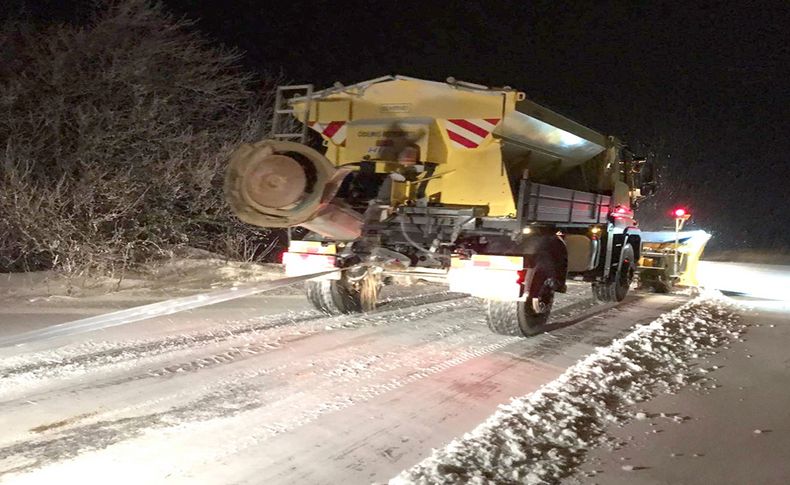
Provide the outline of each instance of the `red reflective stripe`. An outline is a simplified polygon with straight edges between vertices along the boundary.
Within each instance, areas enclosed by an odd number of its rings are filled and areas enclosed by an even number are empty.
[[[458,134],[448,130],[448,135],[451,140],[456,142],[468,148],[477,148],[478,144]]]
[[[489,133],[489,131],[470,122],[464,119],[448,119],[449,122],[461,127],[481,137],[486,137]]]
[[[323,131],[323,135],[324,135],[330,138],[343,126],[344,122],[333,121],[332,123],[331,121]]]
[[[473,266],[486,267],[490,266],[491,265],[490,261],[485,261],[473,260],[472,262]]]
[[[496,118],[494,119],[484,119],[484,121],[485,121],[492,125],[496,125],[499,123],[500,119]]]

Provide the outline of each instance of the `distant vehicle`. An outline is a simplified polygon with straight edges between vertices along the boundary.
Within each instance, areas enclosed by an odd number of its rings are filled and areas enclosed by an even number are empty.
[[[535,334],[548,319],[556,292],[565,292],[568,277],[590,282],[597,299],[617,302],[626,296],[640,257],[641,235],[633,217],[633,203],[654,186],[651,180],[639,180],[642,163],[618,139],[599,133],[526,99],[524,93],[508,88],[492,88],[453,80],[435,82],[400,76],[390,76],[315,92],[312,85],[278,87],[271,139],[240,147],[232,156],[226,179],[226,197],[240,219],[262,227],[308,229],[305,236],[292,239],[283,260],[288,275],[307,274],[338,267],[346,270],[307,283],[307,296],[314,306],[332,315],[374,309],[380,285],[406,277],[446,281],[451,291],[463,292],[488,300],[487,325],[497,333],[522,336]],[[308,146],[309,130],[319,134],[326,149],[323,154]]]

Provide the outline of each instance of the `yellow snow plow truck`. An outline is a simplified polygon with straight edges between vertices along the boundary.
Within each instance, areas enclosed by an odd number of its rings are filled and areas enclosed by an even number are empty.
[[[352,85],[314,91],[312,85],[278,87],[271,139],[239,147],[231,157],[225,184],[226,198],[239,219],[268,229],[302,227],[302,236],[292,238],[283,259],[287,276],[310,274],[334,268],[345,269],[307,282],[306,294],[315,307],[331,314],[374,310],[380,285],[405,278],[447,281],[450,290],[486,299],[488,326],[497,333],[524,336],[539,332],[548,319],[555,292],[565,292],[568,278],[590,282],[595,296],[602,301],[620,301],[626,296],[640,256],[640,233],[633,218],[632,205],[651,184],[639,180],[641,163],[618,139],[599,133],[526,99],[524,93],[510,88],[492,88],[458,81],[436,82],[400,76],[388,76]],[[320,135],[324,149],[319,151],[307,145],[310,133]]]

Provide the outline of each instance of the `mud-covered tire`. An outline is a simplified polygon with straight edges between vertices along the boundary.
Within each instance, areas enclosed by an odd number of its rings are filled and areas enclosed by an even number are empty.
[[[610,281],[605,283],[599,282],[592,283],[592,291],[595,299],[601,302],[618,302],[623,300],[626,296],[628,292],[635,273],[636,267],[633,248],[629,245],[625,245],[621,253],[620,263],[614,276]]]
[[[340,280],[331,280],[309,281],[305,282],[306,295],[311,304],[317,309],[330,315],[335,315],[373,311],[376,307],[378,288],[377,281],[373,278],[364,277],[355,286],[344,278]]]

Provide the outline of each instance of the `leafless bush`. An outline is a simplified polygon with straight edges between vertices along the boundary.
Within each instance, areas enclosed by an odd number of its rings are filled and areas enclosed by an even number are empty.
[[[239,222],[229,213],[221,193],[223,166],[231,150],[241,141],[251,139],[261,128],[259,122],[269,117],[256,107],[270,105],[254,87],[254,80],[237,66],[238,53],[213,47],[191,29],[191,23],[172,17],[158,5],[145,0],[126,0],[107,3],[88,26],[58,25],[35,29],[17,23],[6,25],[0,35],[0,151],[0,272],[54,268],[71,271],[92,268],[110,270],[167,255],[179,247],[188,246],[218,252],[234,258],[254,259],[270,247],[272,235]]]

